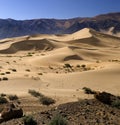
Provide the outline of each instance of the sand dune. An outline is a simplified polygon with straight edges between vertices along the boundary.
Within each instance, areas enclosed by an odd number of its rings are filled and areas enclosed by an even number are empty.
[[[107,91],[119,95],[120,93],[120,83],[119,85],[120,77],[119,78],[120,70],[120,38],[114,36],[108,35],[103,34],[90,29],[86,28],[82,30],[72,34],[57,35],[51,34],[53,35],[47,35],[45,34],[29,36],[19,37],[1,40],[0,41],[0,78],[7,77],[9,81],[0,80],[0,92],[11,93],[15,93],[21,96],[25,96],[28,95],[28,89],[34,89],[43,93],[50,96],[57,98],[58,102],[61,103],[69,101],[74,101],[78,98],[86,98],[87,96],[82,92],[82,87],[86,86],[96,90]],[[70,64],[72,68],[66,68],[64,64]],[[82,64],[86,66],[85,68],[82,68]],[[16,72],[13,72],[12,69],[16,69]],[[10,71],[10,74],[5,73]]]
[[[83,72],[78,73],[68,74],[52,75],[54,74],[46,75],[44,76],[44,80],[50,84],[50,86],[48,87],[52,88],[63,89],[67,91],[67,89],[70,90],[74,90],[78,89],[82,90],[82,88],[86,86],[92,88],[94,90],[103,91],[107,91],[112,93],[118,95],[120,94],[119,92],[120,86],[118,79],[119,79],[120,69],[119,65],[114,65],[111,67],[98,70]]]
[[[40,65],[41,63],[42,66],[47,65],[45,66],[52,65],[62,64],[66,61],[73,60],[82,60],[82,58],[78,55],[74,53],[74,51],[68,47],[61,47],[63,48],[56,49],[52,51],[48,52],[43,56],[39,57],[36,57],[31,60],[32,63],[36,65]]]
[[[51,50],[55,47],[54,46],[53,44],[48,41],[50,40],[44,39],[40,40],[26,40],[18,42],[12,43],[9,48],[2,50],[0,50],[0,53],[3,53],[8,54],[6,53],[10,54],[15,53],[18,51],[22,51],[33,50],[37,50],[35,51],[40,50]]]

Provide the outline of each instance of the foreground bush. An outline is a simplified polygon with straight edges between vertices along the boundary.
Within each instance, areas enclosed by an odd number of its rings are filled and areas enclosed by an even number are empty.
[[[6,98],[0,96],[0,104],[3,104],[8,102]]]
[[[41,104],[49,106],[50,105],[55,103],[55,100],[49,97],[44,96],[40,98],[40,100]]]
[[[0,97],[5,97],[7,95],[3,93],[2,94],[1,92]]]
[[[68,125],[68,124],[65,118],[64,119],[61,115],[57,114],[59,115],[54,116],[50,123],[48,124],[51,125]]]
[[[33,96],[39,98],[39,100],[41,104],[49,106],[50,105],[55,103],[55,100],[49,97],[45,96],[42,94],[34,90],[29,90],[28,93],[29,93]]]
[[[115,107],[120,109],[120,100],[117,100],[113,101],[111,105],[113,106],[111,107]]]
[[[8,95],[9,100],[17,100],[18,99],[17,95]]]
[[[37,125],[37,123],[33,118],[31,115],[27,115],[29,116],[24,116],[23,119],[24,125]]]
[[[81,88],[84,90],[85,94],[94,94],[97,93],[89,88],[85,87]]]
[[[112,101],[113,98],[117,98],[115,96],[109,93],[105,92],[98,92],[100,93],[96,93],[94,96],[95,98],[101,102],[106,104],[111,105]]]

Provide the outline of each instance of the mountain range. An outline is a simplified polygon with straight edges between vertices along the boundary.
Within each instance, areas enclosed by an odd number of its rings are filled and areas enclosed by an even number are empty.
[[[120,31],[120,12],[116,12],[118,13],[111,13],[100,15],[93,17],[86,17],[82,18],[80,17],[69,19],[36,19],[26,20],[22,20],[6,19],[0,19],[0,39],[12,37],[23,36],[27,35],[42,34],[64,34],[71,33],[75,32],[84,28],[91,28],[97,31],[99,31],[111,34],[118,34]]]

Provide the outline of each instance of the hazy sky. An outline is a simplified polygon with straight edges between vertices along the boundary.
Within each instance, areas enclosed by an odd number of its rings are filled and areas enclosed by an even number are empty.
[[[112,12],[120,12],[120,0],[0,0],[0,18],[6,19],[5,18],[22,19],[22,20],[24,19],[43,18],[56,18],[61,19],[65,18],[82,17],[89,17],[94,16],[100,14]]]

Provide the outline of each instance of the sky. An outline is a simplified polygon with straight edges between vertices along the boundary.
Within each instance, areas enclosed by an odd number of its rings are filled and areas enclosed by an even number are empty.
[[[22,20],[40,18],[48,18],[65,19],[79,17],[90,17],[95,16],[101,14],[109,13],[114,12],[120,12],[120,0],[0,0],[0,18],[5,19],[10,18],[18,20]]]

